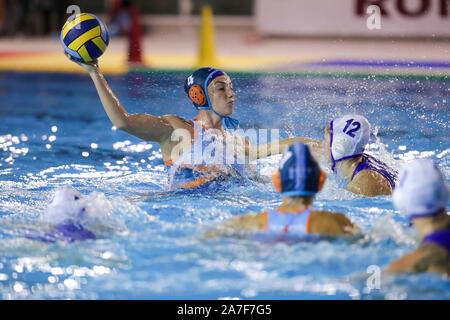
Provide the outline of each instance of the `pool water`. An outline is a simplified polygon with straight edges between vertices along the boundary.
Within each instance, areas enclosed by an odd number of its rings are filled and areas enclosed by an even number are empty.
[[[435,274],[390,276],[377,272],[418,245],[417,235],[406,218],[393,209],[390,197],[365,198],[351,194],[340,187],[341,182],[330,174],[323,190],[316,198],[315,207],[344,212],[364,231],[362,237],[281,241],[266,239],[227,237],[205,239],[202,234],[230,217],[279,206],[281,198],[273,189],[270,177],[279,160],[279,155],[257,161],[252,171],[242,181],[231,180],[214,193],[168,192],[168,179],[158,145],[140,140],[114,128],[104,112],[89,75],[2,72],[0,76],[0,264],[0,299],[372,299],[450,299],[450,284],[448,278]],[[406,161],[425,156],[436,161],[449,182],[450,172],[450,136],[448,127],[450,111],[450,81],[445,79],[335,76],[237,75],[231,76],[236,93],[236,116],[244,129],[267,129],[267,142],[279,137],[304,136],[322,140],[324,126],[334,117],[349,113],[363,114],[370,120],[373,130],[368,151],[397,169]],[[187,101],[182,85],[186,74],[156,72],[106,77],[112,87],[129,113],[176,114],[189,119],[195,115],[193,106]],[[71,186],[88,196],[96,240],[50,243],[28,238],[26,230],[44,228],[42,217],[55,191],[64,186]]]

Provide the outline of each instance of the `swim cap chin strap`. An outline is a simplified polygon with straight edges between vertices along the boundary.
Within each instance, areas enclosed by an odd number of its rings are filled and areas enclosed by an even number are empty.
[[[238,128],[239,122],[237,119],[232,118],[228,116],[224,116],[217,113],[213,108],[208,106],[209,107],[199,107],[196,109],[206,110],[210,110],[212,111],[221,118],[222,118],[222,124],[225,129],[230,130],[235,130]],[[207,94],[207,99],[209,103],[209,98]]]
[[[222,118],[222,124],[225,129],[230,130],[235,130],[238,128],[239,122],[237,119],[232,118],[228,116],[224,116],[219,114],[214,110],[210,101],[207,88],[208,84],[208,82],[210,82],[215,78],[225,74],[220,70],[215,70],[214,72],[210,73],[206,79],[205,80],[204,85],[203,85],[207,101],[206,105],[202,106],[197,106],[196,104],[197,109],[204,110],[209,110],[213,111],[216,115]]]

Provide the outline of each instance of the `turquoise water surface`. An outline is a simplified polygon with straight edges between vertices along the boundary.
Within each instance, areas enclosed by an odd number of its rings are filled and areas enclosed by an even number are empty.
[[[316,239],[277,241],[249,238],[224,238],[204,239],[202,234],[230,217],[278,206],[281,200],[273,188],[270,177],[280,158],[276,155],[256,162],[243,180],[227,182],[215,192],[168,192],[168,179],[158,144],[146,142],[115,129],[104,112],[89,75],[2,72],[0,76],[0,275],[0,299],[7,299],[309,299],[450,299],[449,279],[439,275],[381,275],[378,287],[369,286],[373,270],[381,270],[394,260],[415,248],[418,243],[417,235],[406,218],[393,209],[390,197],[365,198],[348,193],[330,172],[323,191],[317,197],[315,207],[343,212],[362,228],[364,235],[356,238]],[[397,169],[406,161],[425,156],[436,161],[449,182],[450,172],[450,137],[449,133],[450,81],[443,79],[414,78],[264,75],[231,75],[236,93],[236,116],[244,129],[269,129],[267,140],[271,141],[270,129],[277,129],[281,138],[292,136],[306,136],[322,140],[323,129],[332,118],[349,113],[358,113],[367,117],[373,129],[368,151]],[[195,115],[193,105],[188,102],[183,89],[184,73],[154,73],[106,76],[112,88],[129,113],[176,114],[189,119]],[[64,186],[72,186],[87,196],[91,215],[88,219],[98,240],[50,243],[27,238],[27,230],[46,229],[42,216],[55,191]]]

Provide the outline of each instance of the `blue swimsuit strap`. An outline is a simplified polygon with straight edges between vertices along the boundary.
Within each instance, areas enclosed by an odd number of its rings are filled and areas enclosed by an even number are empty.
[[[367,154],[364,153],[360,156],[362,156],[362,160],[357,166],[351,178],[352,181],[355,176],[355,175],[361,171],[368,169],[379,173],[386,178],[389,182],[392,188],[394,188],[395,184],[396,177],[394,173],[389,172],[388,169],[387,165],[373,157]]]
[[[351,179],[352,181],[355,176],[355,175],[361,171],[368,169],[373,169],[373,167],[368,160],[369,158],[369,156],[365,154],[362,154],[362,160],[357,166],[354,171],[353,175],[352,175]]]
[[[430,242],[443,246],[448,251],[450,251],[450,230],[443,230],[441,231],[436,231],[424,237],[423,242]]]
[[[272,232],[274,227],[279,226],[277,227],[282,227],[286,228],[287,227],[286,231],[293,225],[299,224],[305,227],[305,230],[302,231],[302,233],[308,233],[308,223],[310,216],[313,211],[314,210],[310,207],[306,209],[298,212],[292,212],[280,213],[277,209],[273,209],[268,211],[268,219],[267,232]]]

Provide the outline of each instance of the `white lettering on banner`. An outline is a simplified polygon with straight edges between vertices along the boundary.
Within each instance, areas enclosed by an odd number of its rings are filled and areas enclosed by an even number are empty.
[[[450,37],[450,0],[321,0],[309,1],[287,0],[280,1],[266,0],[255,0],[255,18],[257,30],[262,34],[279,35],[305,35],[309,36],[332,35],[355,36],[373,36],[438,37]]]
[[[439,16],[444,17],[448,17],[449,15],[450,1],[448,0],[396,0],[356,0],[356,11],[357,15],[362,16],[364,13],[364,9],[370,6],[375,5],[379,7],[381,12],[381,16],[389,16],[393,11],[397,11],[401,15],[408,17],[419,17],[425,15],[431,11],[432,7],[436,8]],[[391,8],[389,10],[389,4]]]

